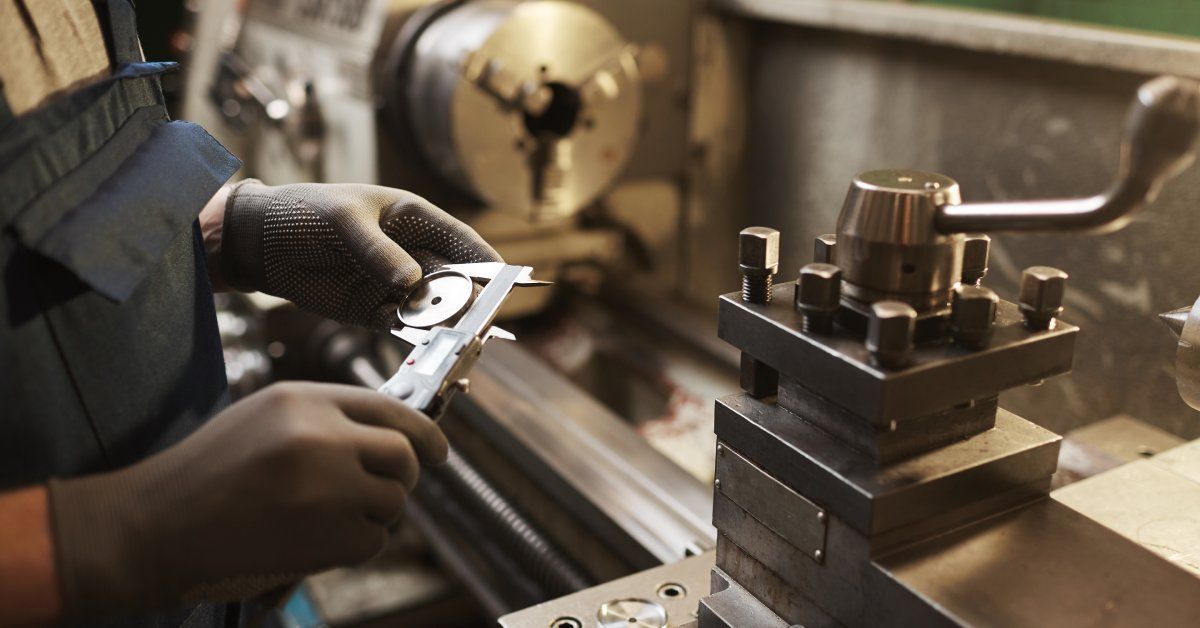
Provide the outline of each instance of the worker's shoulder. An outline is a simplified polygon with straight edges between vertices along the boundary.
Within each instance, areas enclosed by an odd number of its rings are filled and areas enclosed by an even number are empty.
[[[0,81],[3,85],[4,96],[14,114],[19,115],[39,105],[59,93],[107,74],[110,67],[109,56],[96,9],[90,0],[0,0]]]

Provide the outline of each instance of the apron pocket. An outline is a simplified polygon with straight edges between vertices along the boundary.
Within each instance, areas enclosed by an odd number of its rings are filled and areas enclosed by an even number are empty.
[[[47,214],[68,199],[40,197],[13,225],[23,244],[66,267],[93,290],[119,303],[130,297],[169,246],[195,220],[201,208],[242,164],[199,125],[178,121],[145,125],[126,125],[111,141],[120,144],[144,139],[115,170],[101,150],[67,178],[77,178],[81,188],[95,190],[50,225],[38,223],[37,215],[46,216],[37,206],[46,203]]]

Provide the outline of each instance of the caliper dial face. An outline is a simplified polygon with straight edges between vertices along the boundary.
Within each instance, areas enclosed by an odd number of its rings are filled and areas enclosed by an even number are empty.
[[[446,323],[458,317],[467,310],[475,296],[475,286],[473,280],[465,274],[453,271],[438,271],[425,276],[421,281],[406,297],[398,312],[401,323],[406,326],[425,329]]]

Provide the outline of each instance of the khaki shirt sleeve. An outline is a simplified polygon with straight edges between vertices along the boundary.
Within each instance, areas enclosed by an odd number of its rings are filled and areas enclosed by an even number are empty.
[[[110,70],[109,56],[96,12],[90,0],[0,0],[0,75],[5,97],[12,112],[18,116],[38,106],[64,91],[107,75]]]

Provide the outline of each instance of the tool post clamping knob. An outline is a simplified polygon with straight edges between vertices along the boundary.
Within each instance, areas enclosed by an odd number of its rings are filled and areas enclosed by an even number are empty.
[[[957,182],[941,174],[911,170],[881,170],[861,173],[853,181],[838,220],[834,263],[843,270],[843,295],[864,313],[871,303],[883,300],[903,301],[921,312],[939,310],[949,304],[952,289],[964,278],[974,284],[982,275],[975,261],[964,266],[964,233],[1004,231],[1112,231],[1126,225],[1132,212],[1154,200],[1164,183],[1193,163],[1200,134],[1200,82],[1172,76],[1161,76],[1142,85],[1125,122],[1117,179],[1103,192],[1089,197],[1044,200],[963,203]]]
[[[935,219],[936,228],[943,233],[975,231],[1058,231],[1075,230],[1114,231],[1126,225],[1131,213],[1154,200],[1164,183],[1180,173],[1194,162],[1197,140],[1200,135],[1200,82],[1172,76],[1161,76],[1142,85],[1126,118],[1120,154],[1120,165],[1116,181],[1103,193],[1086,198],[1011,202],[970,203],[940,206]]]

